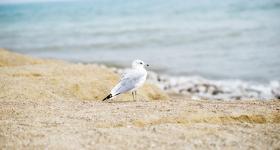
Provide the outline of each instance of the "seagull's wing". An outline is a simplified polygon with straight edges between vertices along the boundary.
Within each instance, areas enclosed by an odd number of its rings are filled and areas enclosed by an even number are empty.
[[[122,93],[127,92],[135,88],[137,83],[138,83],[142,76],[143,75],[138,72],[133,70],[129,70],[131,71],[128,71],[124,74],[123,74],[119,83],[111,90],[111,94],[114,96]]]
[[[127,70],[121,74],[120,81],[121,81],[128,78],[133,75],[133,74],[135,71],[130,69],[128,70]]]

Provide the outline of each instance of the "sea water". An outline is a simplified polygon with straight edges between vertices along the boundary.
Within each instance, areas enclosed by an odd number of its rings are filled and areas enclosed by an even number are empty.
[[[43,1],[27,2],[23,1],[0,1],[0,47],[31,55],[49,58],[57,58],[80,62],[99,63],[127,67],[133,59],[138,58],[152,65],[151,70],[160,73],[184,77],[196,76],[215,81],[228,81],[237,80],[242,82],[259,84],[268,86],[272,83],[279,83],[280,77],[280,0],[255,0],[251,1],[237,0],[229,0],[225,1],[213,0],[124,0],[58,1]]]

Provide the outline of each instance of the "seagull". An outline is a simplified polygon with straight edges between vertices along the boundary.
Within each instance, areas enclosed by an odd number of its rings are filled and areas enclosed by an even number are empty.
[[[146,72],[145,66],[149,66],[149,64],[145,64],[142,60],[137,59],[132,62],[132,68],[127,71],[122,75],[120,80],[118,84],[113,88],[108,96],[103,99],[103,101],[108,100],[106,99],[111,99],[120,94],[127,92],[132,92],[133,99],[135,102],[137,94],[136,90],[143,85],[146,80],[147,74],[147,70]]]

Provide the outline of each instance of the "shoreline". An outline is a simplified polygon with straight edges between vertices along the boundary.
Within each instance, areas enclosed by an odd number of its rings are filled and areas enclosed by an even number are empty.
[[[181,94],[185,96],[189,96],[193,100],[229,100],[269,100],[280,99],[280,81],[272,81],[268,84],[252,83],[240,80],[213,80],[205,78],[198,76],[177,76],[164,74],[160,74],[152,71],[148,71],[147,81],[158,86],[164,91],[168,93]],[[103,64],[97,64],[100,66],[111,70],[119,74],[125,73],[126,68],[109,67]]]

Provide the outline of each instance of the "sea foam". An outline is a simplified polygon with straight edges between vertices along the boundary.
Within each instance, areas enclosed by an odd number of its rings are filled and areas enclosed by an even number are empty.
[[[271,81],[269,84],[253,83],[240,80],[212,80],[208,79],[198,76],[178,76],[162,75],[152,72],[150,72],[148,79],[151,82],[156,84],[166,91],[189,95],[194,99],[216,99],[231,100],[256,99],[261,100],[276,99],[280,99],[280,85],[279,81]]]

